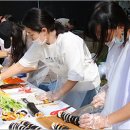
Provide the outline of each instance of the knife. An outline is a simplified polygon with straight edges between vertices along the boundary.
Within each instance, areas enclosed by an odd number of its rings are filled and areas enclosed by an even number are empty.
[[[70,113],[74,116],[81,116],[82,114],[89,113],[89,114],[100,113],[103,109],[103,107],[101,107],[95,108],[92,104],[88,104],[88,105],[82,107],[76,110],[72,113]]]

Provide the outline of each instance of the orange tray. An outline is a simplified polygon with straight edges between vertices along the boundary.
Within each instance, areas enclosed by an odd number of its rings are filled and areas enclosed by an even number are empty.
[[[7,78],[2,81],[6,84],[16,84],[25,82],[25,81],[19,78],[15,77],[9,77],[11,78]]]

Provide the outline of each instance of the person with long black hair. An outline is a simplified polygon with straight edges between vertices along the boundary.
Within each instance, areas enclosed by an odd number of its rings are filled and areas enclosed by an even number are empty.
[[[94,40],[99,42],[99,47],[97,57],[99,56],[102,50],[104,45],[106,45],[109,47],[107,59],[106,64],[107,71],[107,75],[106,76],[108,81],[107,86],[108,86],[107,90],[103,91],[96,96],[92,102],[93,106],[98,107],[103,105],[104,103],[104,108],[100,115],[99,113],[96,114],[88,114],[88,113],[81,115],[79,123],[80,123],[80,127],[85,128],[99,129],[100,128],[112,127],[112,129],[119,130],[124,129],[122,130],[130,129],[130,96],[130,42],[130,23],[127,16],[123,10],[117,3],[113,2],[99,2],[96,6],[90,20],[89,25],[89,31],[91,35],[91,36]]]
[[[26,39],[24,42],[23,35],[23,27],[16,23],[9,21],[5,21],[1,23],[0,26],[0,38],[3,39],[3,47],[1,51],[3,51],[7,52],[7,56],[10,56],[8,57],[9,59],[7,64],[7,62],[3,64],[6,64],[8,66],[12,65],[14,63],[18,62],[19,59],[23,56],[27,49],[26,46]]]
[[[30,37],[32,38],[33,42],[33,44],[21,59],[15,65],[11,67],[4,73],[0,74],[1,79],[5,79],[6,78],[22,71],[26,71],[35,69],[37,66],[39,61],[41,61],[53,72],[57,75],[57,82],[55,87],[51,88],[51,91],[45,93],[39,97],[43,100],[47,98],[48,99],[52,101],[56,100],[61,99],[66,103],[76,108],[78,108],[81,106],[85,96],[88,95],[87,99],[86,100],[86,104],[91,102],[93,97],[96,93],[96,92],[95,88],[99,86],[100,82],[100,79],[97,66],[92,59],[89,51],[83,40],[78,36],[70,32],[65,32],[63,27],[60,23],[55,21],[54,19],[47,11],[36,8],[31,8],[25,15],[22,22],[25,27],[25,29]]]

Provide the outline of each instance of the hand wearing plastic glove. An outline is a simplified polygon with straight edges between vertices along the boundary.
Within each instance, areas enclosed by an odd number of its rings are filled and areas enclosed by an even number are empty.
[[[79,121],[80,127],[86,129],[86,128],[97,129],[111,127],[111,125],[109,121],[107,116],[103,116],[99,114],[90,114],[86,113],[88,114],[84,114],[81,116]]]
[[[58,94],[54,93],[51,91],[47,92],[45,92],[37,96],[38,99],[42,101],[48,99],[50,101],[54,101],[59,99],[59,98]]]
[[[92,102],[90,103],[96,108],[104,106],[106,96],[106,92],[104,91],[103,91],[99,93],[95,96],[94,97]]]

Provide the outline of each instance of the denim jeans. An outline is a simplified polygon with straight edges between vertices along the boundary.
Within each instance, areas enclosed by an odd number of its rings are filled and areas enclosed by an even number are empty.
[[[55,81],[48,83],[44,83],[44,82],[39,85],[39,88],[45,91],[51,91],[55,90],[56,84],[57,81]]]
[[[85,97],[81,105],[81,107],[89,104],[92,102],[93,98],[97,93],[96,89],[91,89],[93,90],[90,90],[87,92]]]

